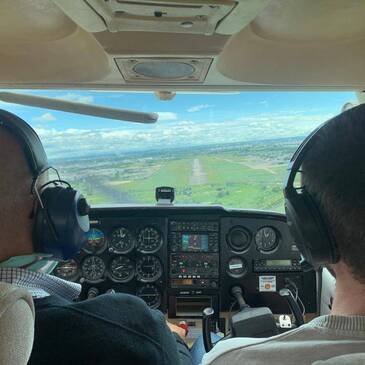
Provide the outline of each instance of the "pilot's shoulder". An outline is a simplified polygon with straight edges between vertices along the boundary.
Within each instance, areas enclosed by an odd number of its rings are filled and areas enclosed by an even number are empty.
[[[81,314],[84,319],[92,317],[99,320],[112,321],[118,323],[123,323],[127,320],[130,322],[145,320],[150,322],[164,322],[164,315],[159,311],[155,310],[151,310],[143,300],[136,296],[122,293],[115,293],[111,294],[104,294],[88,300],[77,302],[71,302],[63,300],[60,298],[53,299],[49,296],[46,301],[36,301],[36,310],[38,313],[38,319],[41,317],[64,317],[68,318],[77,317]]]

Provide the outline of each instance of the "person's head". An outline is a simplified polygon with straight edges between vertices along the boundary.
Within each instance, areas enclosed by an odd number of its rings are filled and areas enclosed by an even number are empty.
[[[4,110],[0,110],[0,172],[1,176],[0,185],[0,228],[3,232],[0,236],[0,266],[25,267],[37,270],[47,261],[53,260],[66,260],[71,258],[83,247],[87,240],[87,233],[89,229],[89,207],[85,198],[67,182],[60,179],[57,171],[49,165],[45,151],[37,134],[24,120]],[[49,182],[48,171],[54,171],[57,177]]]
[[[365,284],[365,158],[365,105],[361,105],[339,115],[318,132],[315,142],[307,153],[302,168],[302,183],[315,200],[331,231],[338,247],[341,262],[345,263],[356,280]]]
[[[33,223],[31,216],[34,206],[36,197],[31,193],[31,189],[33,181],[33,175],[27,160],[20,140],[7,129],[0,127],[0,172],[1,176],[0,183],[0,262],[12,256],[31,254],[33,250],[32,237]],[[44,178],[47,178],[45,173]]]

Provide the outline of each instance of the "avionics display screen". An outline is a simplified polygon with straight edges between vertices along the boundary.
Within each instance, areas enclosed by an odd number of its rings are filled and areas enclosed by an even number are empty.
[[[194,234],[182,234],[181,243],[182,247],[181,248],[183,252],[208,252],[209,248],[208,237],[208,235]]]
[[[274,267],[277,266],[291,266],[292,264],[291,260],[266,260],[266,266]]]

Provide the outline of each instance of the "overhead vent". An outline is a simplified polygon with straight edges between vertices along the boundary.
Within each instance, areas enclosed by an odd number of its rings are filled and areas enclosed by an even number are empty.
[[[196,59],[188,58],[116,58],[115,61],[126,83],[150,82],[156,84],[183,83],[193,84],[198,83],[203,83],[205,79],[212,61],[210,58],[200,58]]]
[[[218,24],[237,6],[237,1],[225,0],[174,0],[142,1],[132,0],[128,1],[120,0],[110,0],[106,1],[96,0],[85,0],[105,21],[107,28],[110,32],[129,31],[146,31],[159,32],[200,34],[213,35]]]

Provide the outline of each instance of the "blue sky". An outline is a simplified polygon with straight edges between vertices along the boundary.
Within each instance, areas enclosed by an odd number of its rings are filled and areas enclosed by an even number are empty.
[[[144,125],[110,120],[55,111],[16,105],[0,102],[0,107],[13,112],[23,118],[33,126],[39,134],[50,158],[78,156],[85,156],[91,153],[122,153],[127,150],[140,150],[153,148],[162,149],[170,147],[220,143],[225,143],[297,136],[302,136],[309,133],[315,127],[340,111],[342,106],[347,102],[356,100],[355,93],[346,92],[256,92],[205,94],[179,94],[171,101],[160,101],[151,93],[136,93],[85,91],[35,91],[24,91],[33,94],[126,109],[149,112],[159,112],[160,118],[155,125]]]

